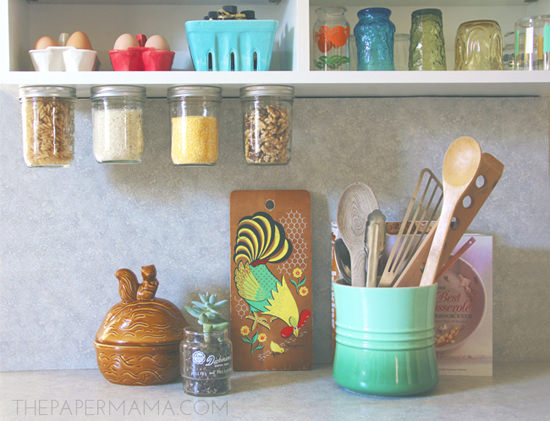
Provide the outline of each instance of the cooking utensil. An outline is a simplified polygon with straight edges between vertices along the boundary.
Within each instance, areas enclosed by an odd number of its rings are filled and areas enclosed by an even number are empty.
[[[455,211],[460,204],[464,194],[472,183],[475,183],[477,173],[481,161],[482,153],[479,145],[472,137],[461,137],[454,141],[449,147],[446,152],[443,164],[443,189],[444,193],[442,210],[434,236],[426,264],[422,276],[420,286],[431,285],[435,280],[435,276],[441,266],[442,253],[453,218]]]
[[[376,209],[368,215],[365,237],[365,244],[368,250],[366,250],[368,254],[367,277],[366,287],[377,287],[377,277],[379,260],[384,248],[385,240],[385,223],[386,219],[382,212],[378,209]]]
[[[380,287],[389,287],[400,274],[416,251],[420,244],[430,225],[429,222],[435,218],[443,197],[443,189],[441,184],[433,172],[426,168],[421,171],[418,179],[413,196],[406,211],[403,221],[400,225],[396,240],[388,258],[379,283]]]
[[[343,277],[343,279],[347,285],[351,285],[351,268],[350,255],[348,250],[344,242],[341,238],[337,238],[334,244],[336,260],[337,266],[339,270]]]
[[[435,279],[439,279],[468,249],[475,243],[475,239],[474,237],[470,237],[467,242],[463,244],[461,248],[453,255],[451,256],[447,262],[440,270],[437,274]]]
[[[475,178],[476,182],[471,184],[463,196],[463,198],[470,197],[470,203],[468,207],[460,205],[453,216],[460,223],[449,232],[445,246],[442,255],[442,261],[445,261],[452,252],[474,218],[498,182],[502,174],[504,166],[501,162],[489,153],[483,153],[479,167]],[[395,282],[394,286],[399,287],[413,287],[419,285],[435,232],[435,227],[433,227],[428,234],[407,266]]]
[[[371,188],[363,183],[354,183],[346,188],[339,200],[337,220],[340,233],[350,253],[351,267],[351,276],[352,286],[365,286],[365,270],[366,258],[364,248],[364,240],[367,217],[374,210],[379,208],[377,200]]]

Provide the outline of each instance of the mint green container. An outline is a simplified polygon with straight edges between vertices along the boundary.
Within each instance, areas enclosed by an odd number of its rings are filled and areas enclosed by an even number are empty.
[[[437,284],[427,287],[405,288],[360,288],[334,283],[334,292],[336,315],[336,344],[333,367],[333,378],[340,386],[359,393],[394,396],[404,396],[424,393],[434,388],[439,379],[434,342],[434,316],[437,288]]]

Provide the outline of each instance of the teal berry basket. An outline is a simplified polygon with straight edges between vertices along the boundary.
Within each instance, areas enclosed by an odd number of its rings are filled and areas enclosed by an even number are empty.
[[[195,70],[200,71],[269,71],[275,37],[279,21],[273,20],[231,20],[217,21],[202,20],[200,21],[189,21],[185,22],[188,43]]]

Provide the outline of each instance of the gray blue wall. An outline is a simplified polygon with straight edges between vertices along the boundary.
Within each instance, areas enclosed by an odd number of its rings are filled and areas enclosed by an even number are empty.
[[[218,165],[208,168],[174,167],[170,161],[168,113],[165,99],[148,99],[144,125],[147,143],[142,165],[114,166],[96,164],[92,152],[92,130],[89,100],[77,101],[75,163],[68,169],[28,169],[22,159],[20,111],[17,99],[0,85],[0,370],[12,370],[96,367],[93,338],[107,310],[118,301],[118,284],[112,273],[124,266],[138,271],[141,265],[154,263],[158,268],[159,296],[170,299],[181,308],[198,289],[227,294],[229,283],[229,193],[237,189],[306,189],[312,193],[315,362],[330,361],[330,220],[335,220],[338,197],[348,184],[360,180],[372,186],[389,220],[398,220],[403,214],[421,168],[428,166],[439,174],[446,145],[461,135],[471,135],[506,165],[502,180],[472,225],[474,231],[494,235],[494,354],[497,361],[530,360],[550,360],[550,205],[548,135],[549,122],[548,101],[544,98],[415,98],[297,99],[295,104],[292,160],[288,166],[266,167],[247,166],[243,160],[239,100],[223,100],[220,130],[220,157]]]

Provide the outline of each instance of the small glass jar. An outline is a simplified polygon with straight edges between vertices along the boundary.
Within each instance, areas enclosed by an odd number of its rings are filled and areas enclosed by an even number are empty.
[[[74,107],[76,99],[76,90],[71,87],[49,86],[27,86],[19,88],[22,117],[23,147],[24,160],[29,167],[49,166],[54,167],[68,167],[73,160],[74,154]]]
[[[515,70],[527,70],[531,71],[536,70],[536,54],[535,31],[535,19],[532,17],[525,17],[516,22],[515,27],[516,36],[515,45]]]
[[[240,95],[243,115],[244,149],[246,163],[251,164],[287,164],[290,159],[290,148],[292,133],[292,107],[294,95],[294,90],[292,86],[273,85],[269,86],[251,86],[241,88]]]
[[[393,54],[395,26],[390,20],[391,10],[386,8],[366,8],[358,12],[359,21],[354,29],[358,58],[357,70],[394,70],[394,61]]]
[[[503,39],[503,49],[502,62],[503,70],[514,70],[515,56],[515,31],[511,31],[504,34]]]
[[[408,71],[408,58],[410,41],[410,37],[408,33],[400,33],[394,35],[394,70],[403,71]]]
[[[171,152],[172,162],[176,165],[214,165],[218,158],[218,112],[221,99],[221,88],[212,86],[177,86],[168,89],[167,98],[169,102],[171,125]]]
[[[437,9],[420,9],[413,12],[411,18],[410,42],[409,57],[409,70],[447,70],[446,61],[445,45],[443,33],[442,14],[441,10]]]
[[[313,54],[313,59],[312,70],[318,70],[330,71],[339,70],[350,70],[350,27],[344,15],[347,10],[343,7],[324,7],[316,9],[317,19],[313,28],[313,40],[312,44]]]
[[[502,34],[499,24],[493,20],[475,20],[462,23],[458,28],[455,43],[455,70],[502,70],[502,53],[503,49]]]
[[[537,70],[550,70],[550,15],[543,15],[535,17],[535,26],[536,48],[537,53],[536,62],[536,66]]]
[[[145,88],[137,86],[115,86],[97,86],[92,88],[91,93],[93,128],[93,148],[95,159],[101,163],[137,163],[141,162],[144,146],[143,123],[143,106],[145,98]]]
[[[232,372],[232,345],[228,335],[228,330],[205,332],[198,332],[188,327],[184,331],[184,336],[180,346],[180,367],[184,392],[196,396],[216,396],[230,392],[231,387],[230,377]]]

